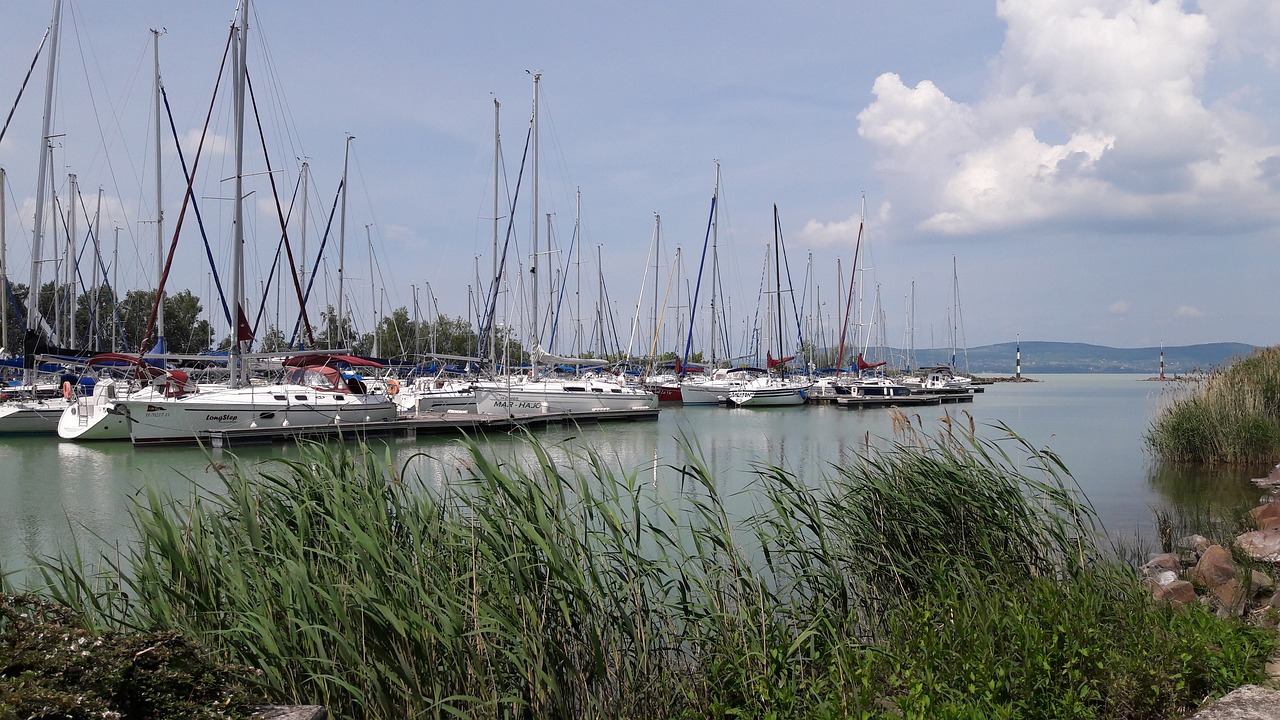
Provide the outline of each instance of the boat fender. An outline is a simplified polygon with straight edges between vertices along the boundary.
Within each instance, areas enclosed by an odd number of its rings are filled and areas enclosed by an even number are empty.
[[[390,395],[397,395],[400,391],[400,386],[398,380],[394,378],[388,378],[386,382],[387,388],[387,393]]]
[[[64,380],[62,384],[62,395],[64,399],[69,400],[73,397],[72,383],[68,380]]]

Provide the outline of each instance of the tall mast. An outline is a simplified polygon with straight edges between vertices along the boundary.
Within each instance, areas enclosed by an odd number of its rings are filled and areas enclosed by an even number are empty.
[[[6,252],[6,190],[6,173],[3,167],[0,167],[0,349],[10,351],[8,327],[8,299],[9,277]]]
[[[533,75],[534,81],[533,106],[531,123],[532,157],[532,271],[533,278],[531,284],[533,331],[534,344],[539,344],[538,284],[537,279],[538,274],[539,202],[539,145],[538,122],[538,104],[539,86],[541,73],[536,71]]]
[[[164,297],[162,284],[165,260],[162,181],[161,130],[162,114],[161,116],[162,93],[159,58],[159,40],[162,30],[152,29],[153,38],[155,126],[155,189],[156,217],[155,221],[157,250],[156,257],[157,263],[156,332],[157,342],[156,346],[162,352],[168,350],[165,346]]]
[[[582,244],[581,225],[581,191],[579,187],[575,194],[575,217],[574,240],[572,248],[574,254],[573,259],[576,264],[575,288],[574,339],[572,352],[575,357],[581,355],[580,350],[581,297],[581,248]]]
[[[308,213],[309,175],[309,161],[304,160],[300,169],[300,183],[301,205],[299,248],[299,263],[301,267],[301,281],[302,287],[307,288],[307,273],[308,267],[306,251],[306,240]]]
[[[660,234],[660,214],[655,211],[654,216],[655,223],[654,234],[654,290],[653,329],[651,347],[656,348],[658,343],[659,313],[659,301],[658,296],[659,282]],[[651,351],[650,363],[652,364],[654,352]]]
[[[39,307],[40,277],[39,268],[42,250],[45,203],[45,191],[51,162],[47,151],[51,130],[54,83],[58,53],[59,29],[62,1],[56,0],[51,27],[51,40],[49,60],[47,69],[38,176],[31,258],[30,279],[28,286],[27,330],[29,337],[39,330]],[[27,358],[27,368],[33,367],[33,358]]]
[[[710,332],[711,344],[710,361],[712,366],[716,366],[718,341],[717,325],[716,297],[718,282],[718,226],[719,200],[721,178],[720,163],[716,161],[716,180],[713,198],[712,233],[712,261],[710,311]]]
[[[241,358],[247,350],[248,338],[243,337],[242,328],[248,322],[245,308],[244,255],[244,196],[243,192],[244,154],[245,88],[247,80],[247,34],[249,26],[249,0],[243,0],[240,9],[240,27],[236,37],[234,70],[235,76],[233,84],[235,141],[235,178],[232,280],[235,311],[233,337],[229,359],[230,378],[229,387],[236,388],[248,383],[248,371]]]
[[[77,216],[76,207],[79,197],[77,176],[73,173],[69,175],[69,191],[70,195],[67,207],[69,216],[66,249],[67,257],[66,264],[67,276],[66,307],[67,323],[65,332],[62,337],[66,340],[66,347],[74,347],[76,343],[76,309],[77,287],[76,259],[78,254],[76,250],[77,236]]]
[[[493,198],[493,225],[492,278],[496,285],[498,277],[498,254],[500,209],[499,201],[500,143],[500,103],[495,96],[494,101],[494,141]],[[489,333],[489,355],[492,366],[496,366],[496,333],[490,328]],[[496,295],[493,301],[496,306]]]
[[[339,233],[339,254],[337,274],[338,278],[338,292],[336,322],[336,331],[339,335],[339,341],[340,345],[345,343],[345,338],[340,337],[343,330],[344,308],[344,289],[345,239],[347,207],[349,154],[350,143],[355,137],[347,133],[344,155]],[[332,347],[332,338],[329,343]]]
[[[780,220],[776,203],[774,205],[774,229],[775,233],[774,248],[775,293],[777,313],[777,327],[779,347],[779,361],[785,356],[783,342],[783,324],[782,295],[780,278],[782,259],[780,255]]]
[[[375,358],[380,355],[380,348],[378,334],[377,289],[374,280],[374,257],[370,231],[371,223],[365,224],[366,234],[366,238],[369,254],[369,262],[371,293],[371,311],[373,326],[373,342],[372,353]]]
[[[119,236],[120,228],[117,224],[114,228],[112,276],[112,291],[113,295],[117,292],[118,284],[118,273],[119,265],[118,258]],[[112,339],[111,348],[112,352],[119,352],[119,336],[118,329],[113,321],[111,331]]]
[[[100,339],[101,331],[99,324],[100,320],[100,300],[101,244],[100,238],[101,226],[101,209],[104,189],[100,185],[98,193],[93,232],[92,279],[90,285],[90,314],[89,323],[90,329],[89,348],[95,352],[99,350],[101,345]]]

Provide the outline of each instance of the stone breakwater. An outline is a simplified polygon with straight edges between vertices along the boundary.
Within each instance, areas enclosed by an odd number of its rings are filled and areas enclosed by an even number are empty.
[[[1241,533],[1225,546],[1198,535],[1187,536],[1175,543],[1175,552],[1154,555],[1139,569],[1145,584],[1155,598],[1177,606],[1195,603],[1210,605],[1222,617],[1242,617],[1253,624],[1273,628],[1280,626],[1280,592],[1276,592],[1276,579],[1280,567],[1280,470],[1280,464],[1267,477],[1252,481],[1269,492],[1262,503],[1248,512],[1254,529]],[[1195,714],[1193,720],[1280,720],[1280,692],[1270,688],[1246,685]],[[1280,659],[1272,658],[1267,665],[1268,686],[1280,686]]]
[[[1280,618],[1280,593],[1276,592],[1275,576],[1280,560],[1280,502],[1272,500],[1250,510],[1250,517],[1257,528],[1237,535],[1230,547],[1215,543],[1200,535],[1192,535],[1178,540],[1174,552],[1152,556],[1139,570],[1154,597],[1178,605],[1196,602],[1213,604],[1221,616],[1254,616],[1271,609],[1274,617],[1258,618],[1273,627]]]

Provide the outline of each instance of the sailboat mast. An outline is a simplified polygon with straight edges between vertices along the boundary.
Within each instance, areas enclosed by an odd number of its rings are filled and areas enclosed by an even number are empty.
[[[582,350],[581,279],[581,255],[582,239],[580,223],[581,213],[581,191],[579,187],[576,191],[575,212],[575,229],[574,233],[575,241],[573,248],[574,253],[573,260],[575,264],[575,308],[573,353],[575,357],[582,355]]]
[[[492,272],[490,276],[497,282],[498,272],[499,214],[499,183],[500,161],[500,103],[495,96],[494,101],[494,157],[493,180],[493,231]],[[489,355],[492,366],[496,366],[496,333],[491,329],[489,333]],[[496,305],[496,296],[493,301]]]
[[[306,242],[308,211],[309,177],[309,161],[304,160],[300,169],[300,183],[301,205],[300,214],[299,261],[301,268],[301,283],[303,287],[307,287],[307,271],[308,267],[306,251]]]
[[[73,173],[69,175],[69,188],[68,215],[69,213],[67,244],[67,290],[66,294],[67,324],[64,337],[67,341],[68,346],[76,346],[76,301],[78,290],[76,267],[76,259],[78,255],[76,247],[78,235],[76,222],[78,214],[76,208],[79,198],[77,175]]]
[[[114,225],[113,237],[112,290],[113,295],[117,292],[118,284],[118,272],[119,266],[118,257],[119,237],[120,229],[119,225]],[[112,324],[112,337],[111,348],[112,352],[119,352],[119,345],[120,335],[114,321]]]
[[[660,244],[661,233],[660,230],[660,214],[654,212],[655,223],[654,236],[654,297],[653,320],[653,330],[651,347],[657,348],[658,339],[659,317],[659,303],[658,294],[659,272]],[[651,363],[653,353],[651,351]]]
[[[242,334],[243,326],[248,324],[245,310],[244,253],[245,234],[244,229],[244,191],[243,186],[244,158],[245,87],[247,79],[247,35],[249,24],[249,0],[243,0],[240,10],[240,26],[236,36],[233,94],[235,137],[235,177],[232,282],[235,311],[233,322],[231,350],[229,354],[229,387],[238,388],[248,383],[248,370],[242,359],[249,339]]]
[[[783,344],[783,313],[782,309],[780,276],[781,266],[781,258],[779,254],[780,220],[777,205],[773,204],[774,216],[774,263],[775,285],[775,295],[777,310],[777,334],[780,360],[785,356]]]
[[[348,133],[345,140],[339,232],[339,253],[337,273],[337,290],[336,333],[339,337],[339,345],[345,344],[345,339],[342,335],[344,324],[344,300],[345,292],[344,287],[345,243],[348,185],[349,148],[354,136]],[[330,346],[333,347],[333,342],[330,338]]]
[[[374,251],[370,233],[371,223],[365,224],[366,234],[366,239],[369,255],[369,263],[371,294],[371,313],[373,321],[373,344],[372,353],[374,357],[380,357],[380,348],[378,332],[377,287],[375,282],[374,271]]]
[[[59,30],[62,1],[56,0],[51,27],[51,40],[49,60],[47,69],[37,185],[37,191],[31,257],[30,280],[28,284],[27,330],[29,336],[38,331],[39,325],[38,301],[40,288],[40,276],[39,269],[42,252],[45,203],[45,190],[50,167],[50,161],[46,150],[51,132],[53,95],[58,53]],[[28,357],[26,364],[29,369],[34,366],[32,358]]]
[[[531,124],[532,160],[532,256],[531,260],[532,270],[531,294],[532,298],[532,338],[535,345],[540,343],[539,331],[538,280],[539,214],[539,155],[538,110],[540,72],[533,73],[534,83],[533,102]]]
[[[957,347],[963,348],[965,352],[965,372],[968,372],[967,342],[964,337],[964,327],[959,288],[957,264],[956,257],[953,255],[953,297],[952,340],[952,368],[957,369]]]
[[[97,199],[97,205],[94,218],[93,236],[92,277],[90,289],[90,313],[89,322],[90,330],[89,347],[96,352],[100,349],[101,343],[100,314],[101,262],[101,212],[104,190],[100,184]]]
[[[720,165],[717,161],[716,166],[716,182],[713,198],[712,221],[712,263],[710,309],[711,316],[710,321],[711,354],[710,361],[712,366],[716,366],[718,341],[716,301],[718,282],[718,226],[719,200],[721,176]]]
[[[155,191],[156,217],[155,221],[157,250],[156,256],[157,264],[156,331],[157,347],[164,351],[165,347],[165,324],[164,297],[162,284],[164,271],[165,257],[162,180],[161,132],[162,122],[161,110],[162,104],[162,89],[159,58],[159,44],[160,30],[152,29],[153,39],[155,125]]]
[[[6,173],[3,167],[0,167],[0,349],[9,350],[8,315],[8,299],[9,277],[6,249],[7,240],[6,235]]]

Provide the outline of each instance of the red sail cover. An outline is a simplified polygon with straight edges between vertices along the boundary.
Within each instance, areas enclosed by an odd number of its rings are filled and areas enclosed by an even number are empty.
[[[884,361],[876,363],[869,363],[864,360],[863,355],[859,353],[856,359],[856,366],[858,370],[863,370],[872,369],[886,365],[888,361]]]
[[[774,359],[771,354],[771,352],[767,352],[767,368],[771,370],[776,367],[784,364],[795,358],[795,356],[790,356],[779,359]]]

